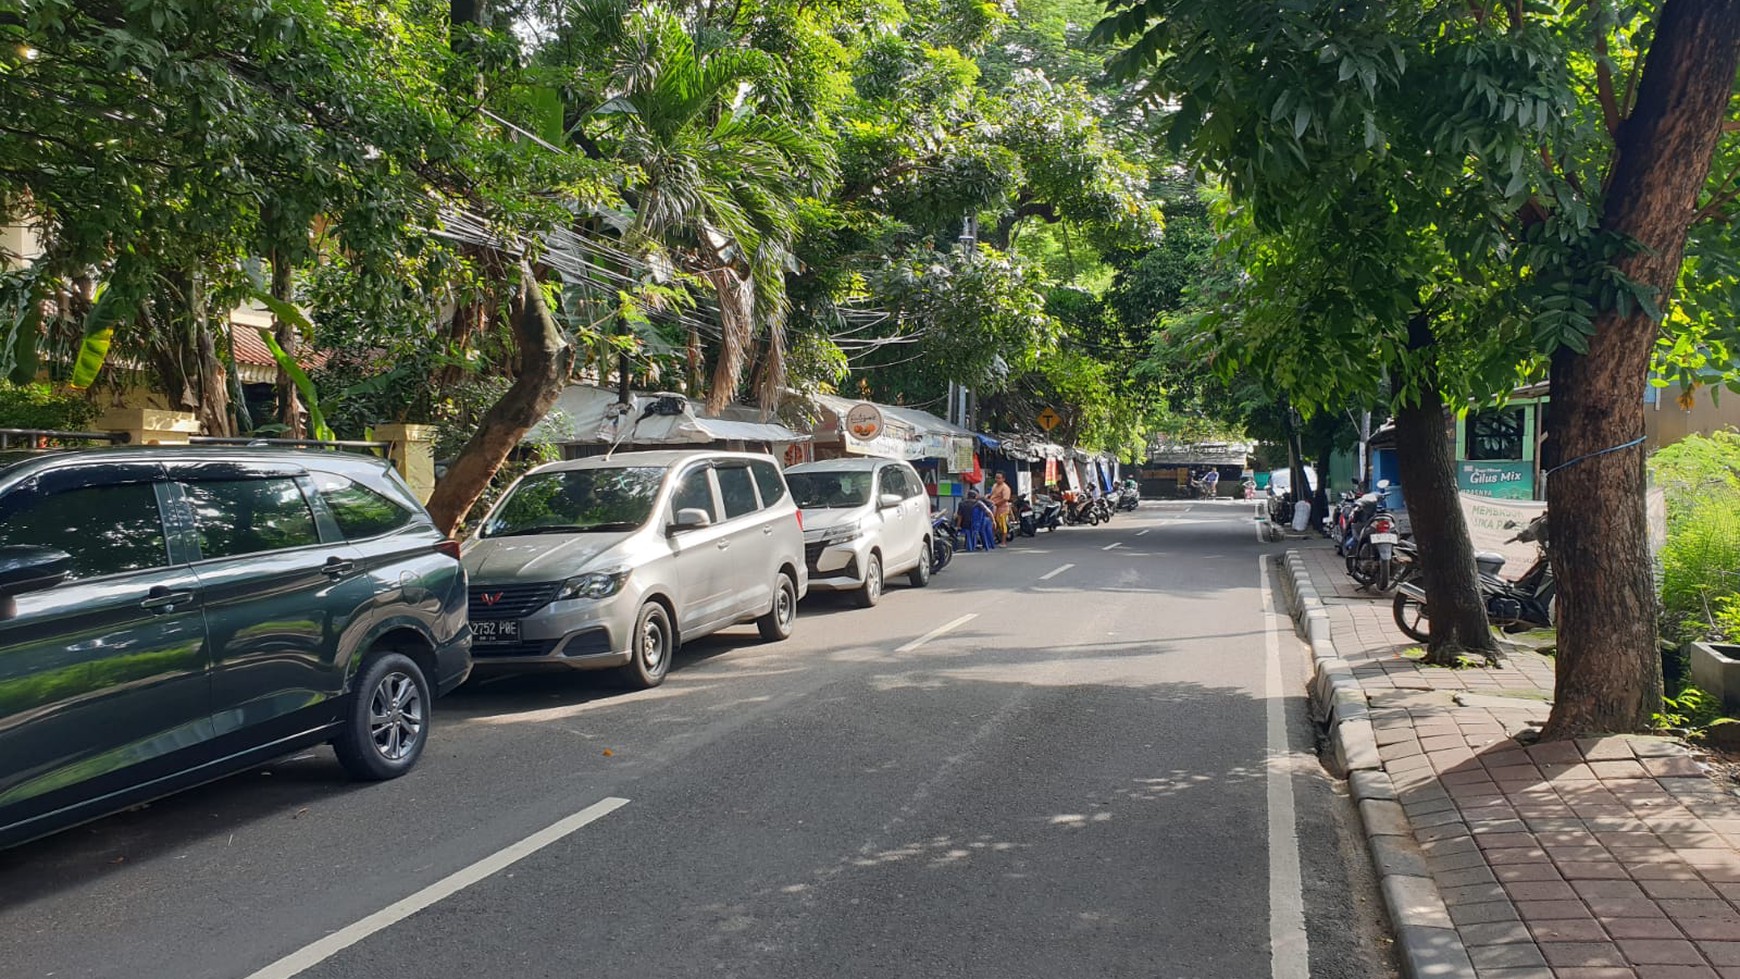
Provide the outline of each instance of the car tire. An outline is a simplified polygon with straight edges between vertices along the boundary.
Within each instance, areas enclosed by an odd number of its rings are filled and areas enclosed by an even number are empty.
[[[763,640],[770,642],[783,641],[791,636],[795,621],[798,602],[795,585],[788,575],[781,573],[776,581],[773,598],[769,611],[756,620],[758,630]]]
[[[339,735],[332,742],[338,760],[350,775],[358,780],[383,781],[403,775],[413,767],[427,744],[433,698],[423,670],[409,657],[394,651],[367,658],[358,674]]]
[[[909,572],[908,577],[909,584],[915,588],[922,588],[927,586],[930,582],[932,574],[932,547],[930,542],[927,538],[922,547],[918,564]]]
[[[617,670],[617,677],[627,687],[638,690],[650,689],[664,683],[677,649],[677,643],[668,612],[657,601],[649,601],[640,609],[630,641],[630,661]]]
[[[881,555],[873,551],[867,560],[865,584],[854,593],[855,602],[861,608],[869,608],[878,604],[881,598],[883,587],[883,567]]]

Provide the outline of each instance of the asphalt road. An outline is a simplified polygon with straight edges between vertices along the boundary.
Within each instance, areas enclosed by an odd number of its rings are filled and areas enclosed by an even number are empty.
[[[431,748],[412,775],[385,785],[348,784],[324,748],[0,855],[0,977],[451,979],[562,977],[1163,977],[1169,979],[1359,979],[1395,975],[1377,897],[1345,792],[1319,768],[1303,696],[1305,655],[1281,618],[1264,615],[1265,576],[1249,504],[1152,503],[1101,528],[1071,528],[988,554],[963,554],[925,590],[894,587],[873,611],[824,595],[805,602],[793,640],[766,646],[746,627],[694,644],[661,689],[628,695],[593,677],[516,677],[468,687],[441,702]]]

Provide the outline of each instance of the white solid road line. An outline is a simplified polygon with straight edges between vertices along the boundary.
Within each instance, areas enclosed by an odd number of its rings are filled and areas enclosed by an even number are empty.
[[[1102,550],[1106,550],[1108,551],[1122,546],[1121,542],[1114,542],[1109,544],[1102,548]]]
[[[1049,580],[1067,571],[1075,566],[1073,563],[1067,563],[1041,576],[1038,580],[1042,581]]]
[[[1270,899],[1271,979],[1309,979],[1309,945],[1304,919],[1301,870],[1292,779],[1292,756],[1287,739],[1285,708],[1285,687],[1281,665],[1281,644],[1266,560],[1259,557],[1258,566],[1266,634],[1267,657],[1265,689],[1267,721],[1267,791]]]
[[[978,617],[977,613],[968,613],[939,627],[924,635],[896,649],[896,653],[906,653],[917,649],[934,639],[945,634]]]
[[[583,809],[444,878],[387,907],[284,957],[251,975],[246,979],[291,979],[360,941],[496,873],[629,803],[628,799],[609,797]]]

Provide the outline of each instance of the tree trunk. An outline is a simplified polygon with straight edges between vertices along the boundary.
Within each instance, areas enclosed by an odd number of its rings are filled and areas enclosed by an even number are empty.
[[[1436,665],[1455,666],[1461,653],[1474,653],[1495,662],[1498,648],[1489,624],[1479,586],[1471,539],[1458,496],[1453,448],[1446,426],[1445,407],[1437,389],[1422,384],[1419,403],[1402,406],[1396,413],[1396,437],[1401,485],[1404,490],[1430,616],[1430,638],[1426,661]]]
[[[433,491],[427,507],[441,531],[452,536],[522,437],[552,409],[569,377],[573,354],[543,299],[540,287],[530,268],[522,265],[520,291],[511,311],[512,328],[519,354],[519,371],[509,390],[483,414],[477,429]]]
[[[1646,533],[1644,448],[1628,444],[1644,435],[1642,392],[1659,323],[1634,305],[1629,314],[1609,308],[1597,316],[1587,355],[1563,349],[1553,357],[1548,456],[1561,468],[1545,483],[1552,520],[1550,555],[1559,585],[1555,705],[1542,737],[1561,739],[1600,733],[1648,731],[1661,702],[1662,682],[1656,636],[1654,583]],[[1655,289],[1664,310],[1681,266],[1687,230],[1708,171],[1740,60],[1740,0],[1669,0],[1663,6],[1641,78],[1634,112],[1620,127],[1602,215],[1603,231],[1637,241],[1639,248],[1615,261],[1626,277]]]
[[[303,439],[307,433],[303,424],[303,410],[297,387],[289,375],[280,367],[276,372],[277,417],[284,430],[282,438]],[[286,303],[293,302],[292,268],[287,258],[282,251],[273,250],[269,258],[271,270],[270,294],[276,299]],[[273,322],[274,337],[283,350],[294,360],[299,357],[300,341],[296,325],[275,315]]]

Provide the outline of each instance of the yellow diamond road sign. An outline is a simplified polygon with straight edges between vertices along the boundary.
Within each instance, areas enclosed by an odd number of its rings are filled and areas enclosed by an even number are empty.
[[[1049,432],[1062,422],[1061,416],[1052,408],[1046,407],[1037,416],[1037,422],[1043,430]]]

